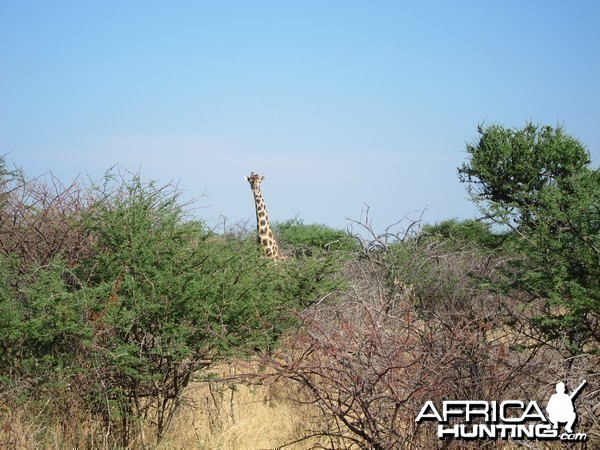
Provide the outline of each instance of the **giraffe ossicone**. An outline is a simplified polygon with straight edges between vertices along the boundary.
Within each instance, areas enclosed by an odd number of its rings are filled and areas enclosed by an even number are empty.
[[[260,188],[260,184],[266,178],[253,172],[249,175],[251,176],[244,177],[250,184],[255,202],[257,226],[257,239],[259,244],[263,250],[265,255],[275,261],[279,261],[284,259],[280,251],[279,246],[270,227],[268,215],[265,202]]]

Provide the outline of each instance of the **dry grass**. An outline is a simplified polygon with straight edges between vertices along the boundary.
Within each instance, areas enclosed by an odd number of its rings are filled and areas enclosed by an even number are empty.
[[[215,377],[225,381],[197,381],[190,384],[184,393],[185,400],[173,420],[164,438],[158,446],[152,444],[144,436],[152,436],[154,431],[146,427],[128,447],[132,449],[145,448],[170,449],[253,450],[282,448],[288,450],[297,450],[318,447],[318,438],[305,439],[313,414],[303,406],[291,401],[293,387],[283,383],[255,385],[248,384],[241,381],[231,381],[236,376],[234,364],[222,366],[212,371]],[[24,405],[12,408],[0,405],[0,448],[19,449],[42,448],[49,449],[94,448],[108,448],[103,442],[88,437],[102,435],[90,429],[101,425],[93,420],[76,420],[67,425],[41,417],[48,414],[50,406],[34,411]]]
[[[128,447],[134,449],[141,448],[163,450],[179,449],[250,450],[282,449],[293,450],[316,448],[343,448],[335,443],[314,437],[307,439],[313,429],[334,430],[333,424],[327,424],[319,409],[299,404],[291,399],[300,397],[296,387],[291,381],[281,381],[271,384],[251,384],[243,382],[244,377],[239,375],[239,364],[232,363],[213,369],[212,381],[195,381],[188,386],[184,395],[186,401],[179,410],[161,443],[157,446],[150,441],[144,441],[142,432]],[[47,449],[96,448],[111,448],[102,442],[101,424],[81,411],[70,411],[81,420],[71,420],[50,404],[35,408],[24,405],[10,408],[0,400],[0,448],[17,449],[42,448]],[[588,433],[592,449],[598,438],[597,417],[597,402],[593,401],[596,383],[594,377],[588,378],[589,386],[578,400],[578,413],[583,423],[579,429]],[[561,448],[561,444],[557,442],[529,443],[532,448]],[[243,373],[265,374],[258,366],[246,364]],[[500,441],[494,443],[493,448],[518,448],[509,443]],[[576,375],[567,385],[572,386],[585,376],[581,373]],[[551,392],[538,393],[542,402],[547,399]],[[550,371],[552,359],[549,354],[544,366]],[[42,417],[53,410],[55,421]],[[563,379],[554,372],[548,376],[552,380]],[[594,367],[598,367],[598,359],[585,363]],[[146,429],[146,436],[153,436],[152,430]],[[532,387],[526,391],[531,395],[535,392]],[[315,422],[321,416],[321,422]]]
[[[256,385],[223,381],[205,381],[191,383],[185,395],[186,401],[177,414],[159,449],[209,449],[220,450],[239,449],[256,450],[282,448],[292,450],[307,449],[319,444],[316,438],[304,439],[310,426],[311,416],[309,411],[290,400],[292,387],[284,384]],[[234,371],[233,366],[224,366],[215,371],[218,377],[223,380],[230,379]]]

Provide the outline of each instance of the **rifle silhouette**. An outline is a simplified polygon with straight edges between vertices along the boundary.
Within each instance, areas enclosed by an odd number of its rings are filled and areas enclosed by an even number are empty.
[[[587,382],[587,380],[583,380],[583,381],[576,390],[572,392],[569,396],[571,400],[575,397],[584,386]]]

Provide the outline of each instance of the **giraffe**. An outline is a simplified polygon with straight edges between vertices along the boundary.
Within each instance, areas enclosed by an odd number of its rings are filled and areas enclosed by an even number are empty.
[[[277,242],[270,227],[269,222],[268,215],[265,203],[260,187],[260,182],[266,178],[253,172],[248,177],[244,177],[250,184],[254,196],[256,212],[257,226],[257,239],[259,244],[263,249],[265,255],[276,262],[284,259],[281,253]]]

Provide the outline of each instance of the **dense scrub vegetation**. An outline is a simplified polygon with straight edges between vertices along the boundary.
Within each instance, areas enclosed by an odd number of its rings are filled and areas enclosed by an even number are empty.
[[[251,233],[241,231],[218,234],[190,214],[176,187],[144,182],[140,175],[111,171],[100,183],[63,185],[55,178],[32,180],[0,163],[0,447],[148,448],[160,445],[185,401],[190,383],[208,383],[216,414],[225,391],[231,392],[229,408],[233,411],[235,384],[286,386],[284,398],[305,412],[301,430],[284,445],[294,448],[396,448],[479,448],[481,441],[439,441],[433,428],[414,420],[425,401],[527,399],[545,403],[558,380],[574,387],[585,378],[589,385],[577,399],[578,429],[587,433],[590,443],[600,438],[600,428],[597,421],[600,293],[600,178],[583,146],[560,129],[527,124],[523,130],[508,130],[500,126],[479,127],[480,139],[467,147],[470,158],[458,171],[483,214],[476,220],[450,220],[430,226],[406,220],[377,233],[368,220],[352,222],[351,233],[295,219],[273,226],[289,259],[276,264],[260,255]],[[216,387],[215,368],[232,361],[254,361]],[[533,441],[526,444],[542,447],[556,444]],[[208,443],[196,435],[199,448]]]
[[[0,274],[4,281],[0,295],[0,380],[8,400],[24,402],[32,407],[44,404],[43,413],[31,412],[42,420],[62,420],[64,427],[83,427],[75,432],[73,446],[127,446],[139,433],[140,420],[156,423],[156,440],[160,440],[182,397],[182,391],[196,372],[232,355],[239,356],[272,349],[280,335],[296,320],[290,313],[316,301],[339,284],[335,274],[340,260],[331,252],[312,259],[277,267],[257,253],[254,240],[243,236],[216,237],[204,224],[187,216],[176,188],[144,183],[136,173],[126,177],[111,172],[99,185],[62,187],[54,178],[51,183],[26,180],[22,173],[4,173],[2,198]]]

